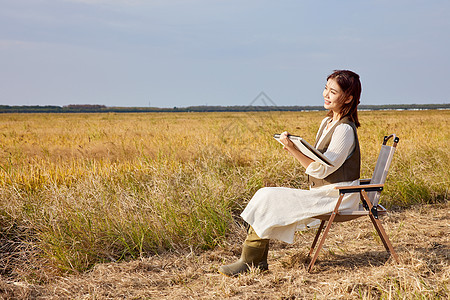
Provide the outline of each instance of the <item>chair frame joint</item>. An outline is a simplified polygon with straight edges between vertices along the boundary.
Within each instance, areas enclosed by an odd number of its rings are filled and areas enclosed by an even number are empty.
[[[375,219],[378,219],[378,213],[377,206],[372,206],[371,212]]]

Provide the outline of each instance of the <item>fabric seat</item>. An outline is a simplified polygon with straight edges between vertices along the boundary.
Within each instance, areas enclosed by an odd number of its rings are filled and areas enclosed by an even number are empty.
[[[340,186],[335,188],[339,190],[339,197],[335,209],[330,213],[313,217],[322,221],[321,222],[309,253],[309,256],[313,255],[310,263],[307,271],[311,271],[315,263],[333,222],[343,222],[350,221],[363,216],[368,216],[372,222],[387,252],[391,254],[398,263],[399,261],[398,257],[385,231],[380,222],[379,217],[387,214],[387,210],[378,203],[382,192],[389,168],[399,140],[400,139],[393,134],[384,137],[380,152],[377,161],[372,178],[360,180],[360,185],[356,186]],[[345,194],[349,193],[360,193],[361,202],[358,210],[354,211],[349,211],[339,212],[339,207]],[[388,146],[387,143],[392,137],[393,141],[392,146]],[[314,249],[318,241],[319,241],[318,248],[314,251]],[[319,240],[321,233],[324,228],[322,236]]]
[[[335,217],[333,221],[334,222],[344,222],[353,220],[360,217],[369,215],[369,211],[364,209],[363,205],[361,203],[358,210],[354,211],[349,211],[339,212]],[[378,216],[383,216],[387,214],[387,209],[380,205],[378,205],[377,212],[378,212]],[[313,217],[315,218],[324,221],[328,221],[332,213],[327,214],[322,215],[318,216]]]

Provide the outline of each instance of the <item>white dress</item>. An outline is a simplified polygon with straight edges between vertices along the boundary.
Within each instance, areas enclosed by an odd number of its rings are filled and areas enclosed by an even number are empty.
[[[358,185],[360,180],[353,181],[331,184],[307,190],[279,187],[266,187],[257,191],[241,214],[242,218],[251,225],[259,237],[265,239],[276,239],[289,243],[293,243],[295,231],[318,225],[318,220],[311,217],[334,211],[340,193],[334,188],[335,186]],[[342,123],[338,125],[334,123],[329,129],[325,129],[321,137],[317,137],[320,145],[323,138],[332,127],[336,127],[329,145],[324,155],[332,161],[334,166],[330,167],[317,162],[311,163],[306,170],[307,174],[320,179],[324,178],[339,168],[353,151],[355,143],[355,139],[353,129],[350,125]],[[359,194],[345,194],[339,211],[356,210],[359,204]],[[321,123],[327,122],[330,118],[325,118]]]

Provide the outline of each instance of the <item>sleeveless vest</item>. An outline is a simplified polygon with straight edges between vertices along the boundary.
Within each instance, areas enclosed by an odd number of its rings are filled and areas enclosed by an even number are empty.
[[[323,126],[319,129],[318,138],[314,146],[322,153],[326,151],[329,146],[330,142],[335,129],[338,125],[343,123],[350,125],[353,129],[355,137],[355,146],[353,150],[349,156],[345,161],[342,166],[332,173],[323,179],[319,179],[312,176],[308,176],[309,183],[311,187],[317,187],[329,184],[348,181],[353,181],[360,178],[360,151],[359,142],[357,134],[357,130],[355,124],[348,119],[348,117],[344,117],[335,124],[326,135],[318,146],[318,141],[322,135],[324,130],[327,125],[327,122],[324,122]]]

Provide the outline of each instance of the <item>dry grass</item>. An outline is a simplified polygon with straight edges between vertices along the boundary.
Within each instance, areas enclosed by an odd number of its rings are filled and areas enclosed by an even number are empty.
[[[185,288],[191,288],[194,296],[246,296],[265,287],[279,291],[275,295],[288,298],[303,293],[301,280],[310,280],[301,262],[302,255],[293,255],[299,250],[304,251],[311,237],[301,238],[294,248],[275,243],[273,255],[283,257],[274,261],[271,273],[262,276],[254,274],[237,279],[223,279],[215,273],[217,266],[239,252],[241,220],[237,217],[256,190],[264,186],[283,186],[306,189],[304,169],[282,150],[270,134],[284,130],[301,135],[312,142],[323,112],[263,113],[72,114],[3,114],[0,120],[0,234],[0,272],[3,281],[0,290],[6,293],[29,293],[30,298],[39,295],[64,295],[64,281],[70,298],[81,298],[98,292],[98,298],[106,298],[109,288],[116,298],[123,285],[136,286],[129,293],[147,293],[177,291],[186,293]],[[449,132],[449,111],[362,112],[360,135],[363,159],[362,176],[367,178],[373,169],[383,135],[395,132],[401,139],[395,156],[382,201],[387,207],[396,208],[437,203],[447,208],[450,177]],[[410,271],[391,265],[389,279],[379,279],[383,288],[377,289],[377,280],[364,282],[351,288],[352,293],[335,294],[345,297],[361,291],[360,298],[392,294],[416,297],[422,289],[430,296],[449,292],[441,286],[448,284],[448,272],[430,273],[431,282],[414,276],[418,283],[417,290],[400,280]],[[339,274],[353,270],[370,269],[366,259],[340,244],[324,253],[341,262],[329,265]],[[329,284],[321,285],[318,275],[307,294],[324,297],[335,285],[342,284],[348,289],[350,284],[329,278]],[[448,266],[448,241],[442,240],[422,246],[422,250],[432,247],[444,252],[445,256],[436,256],[434,265]],[[427,253],[409,252],[405,248],[401,251],[404,261],[410,255],[408,266],[431,260]],[[397,242],[404,238],[416,243],[413,231],[398,233]],[[109,269],[117,269],[124,279],[108,275]],[[201,294],[215,288],[217,282],[222,282],[215,294]],[[318,267],[322,274],[328,274],[327,262]],[[380,251],[370,252],[365,254],[386,259]],[[147,275],[158,279],[161,285],[149,283]],[[350,260],[339,256],[342,251],[352,253]],[[437,290],[437,294],[428,293],[425,286]],[[392,235],[407,225],[400,223]],[[90,278],[92,283],[76,283]],[[448,235],[448,228],[444,228],[444,236]],[[386,267],[375,263],[376,268]]]
[[[179,252],[147,257],[129,262],[100,264],[88,273],[55,278],[50,284],[38,285],[3,280],[0,284],[0,290],[4,298],[81,299],[221,299],[225,298],[236,299],[448,299],[450,272],[449,209],[448,204],[417,206],[408,210],[393,212],[382,221],[401,260],[399,265],[388,256],[376,235],[369,218],[335,225],[319,257],[319,261],[311,274],[306,272],[305,254],[313,238],[314,231],[298,234],[295,244],[272,243],[269,255],[270,271],[261,274],[255,271],[236,278],[230,278],[217,273],[217,268],[222,264],[236,259],[240,249],[236,240],[242,240],[245,232],[240,230],[240,237],[231,238],[228,245],[204,252]]]

